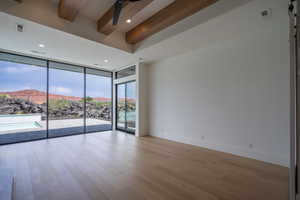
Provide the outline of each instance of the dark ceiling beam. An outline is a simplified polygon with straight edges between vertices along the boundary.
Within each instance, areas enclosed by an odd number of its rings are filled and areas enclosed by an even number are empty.
[[[83,7],[86,2],[86,0],[61,0],[59,1],[58,12],[58,16],[62,18],[71,22],[73,22],[74,21],[76,17],[79,12],[79,10]]]
[[[219,0],[176,0],[168,6],[164,8],[151,17],[146,20],[145,21],[126,33],[126,41],[130,44],[135,44],[142,41],[156,33],[176,23],[185,18],[190,16],[203,9],[209,6],[218,1]]]
[[[114,5],[98,20],[97,24],[98,28],[98,32],[108,35],[115,31],[118,27],[120,25],[126,23],[126,19],[131,19],[135,15],[142,10],[152,2],[155,0],[142,0],[140,1],[132,2],[126,1],[123,3],[123,7],[119,20],[119,24],[115,26],[112,24],[113,18],[114,9]]]

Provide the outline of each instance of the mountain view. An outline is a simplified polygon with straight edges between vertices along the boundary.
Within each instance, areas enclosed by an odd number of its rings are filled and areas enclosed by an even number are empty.
[[[44,92],[37,90],[29,89],[27,90],[22,90],[11,92],[0,92],[0,95],[6,95],[12,98],[21,99],[29,101],[37,104],[41,104],[46,103],[46,92]],[[49,99],[52,100],[63,100],[74,101],[78,101],[82,100],[82,98],[73,96],[59,95],[53,94],[49,94]],[[108,102],[112,100],[109,98],[101,97],[97,97],[92,99],[103,102]]]
[[[102,76],[97,74],[86,74],[71,70],[56,68],[50,68],[47,72],[47,68],[38,66],[4,61],[0,61],[0,115],[13,117],[30,116],[40,116],[39,123],[43,123],[48,119],[50,129],[57,128],[68,128],[76,126],[83,128],[82,119],[86,117],[86,127],[102,126],[93,131],[98,131],[103,130],[102,124],[106,125],[110,123],[112,119],[112,84],[111,77]],[[118,105],[117,109],[118,117],[118,122],[124,124],[125,118],[130,121],[135,121],[135,89],[129,89],[125,92],[125,89],[118,92]],[[47,86],[48,90],[49,101],[47,103]],[[7,123],[15,122],[9,120]],[[125,94],[126,92],[126,102],[125,99]]]

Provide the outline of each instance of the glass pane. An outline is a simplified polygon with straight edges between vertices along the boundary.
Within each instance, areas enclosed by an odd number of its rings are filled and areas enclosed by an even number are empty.
[[[7,53],[1,53],[0,51],[0,60],[5,61],[6,61],[14,63],[25,64],[29,65],[38,66],[47,67],[47,61],[45,60],[34,58],[23,56],[16,55]]]
[[[122,78],[129,76],[134,75],[136,74],[135,67],[136,66],[132,66],[130,67],[129,67],[120,71],[119,70],[116,74],[116,77],[117,79]]]
[[[117,128],[124,129],[125,129],[125,84],[119,84],[121,85],[117,85]]]
[[[111,111],[112,91],[111,93],[112,87],[112,83],[111,72],[109,77],[103,75],[103,73],[99,73],[102,71],[90,69],[86,69],[86,131],[89,132],[104,131],[111,130],[112,126],[111,119]]]
[[[46,67],[28,64],[33,61],[37,61],[40,65],[45,65],[46,62],[43,63],[39,60],[29,59],[29,60],[24,57],[22,63],[13,62],[14,57],[10,54],[9,59],[5,59],[6,61],[0,61],[0,144],[19,142],[46,138],[46,99],[47,71]],[[16,61],[22,58],[18,55]],[[0,58],[6,56],[1,54]],[[21,64],[26,62],[27,64]]]
[[[84,133],[84,106],[83,102],[84,92],[84,77],[83,68],[52,62],[49,65],[49,132],[49,137],[55,137],[67,135],[79,134]]]
[[[136,127],[136,111],[135,113],[136,107],[136,82],[128,82],[126,88],[126,117],[127,127],[128,131],[134,132]]]

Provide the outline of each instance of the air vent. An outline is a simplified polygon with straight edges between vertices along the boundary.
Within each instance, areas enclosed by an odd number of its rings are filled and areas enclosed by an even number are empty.
[[[23,32],[24,30],[24,26],[20,24],[16,24],[18,25],[16,27],[18,32]]]

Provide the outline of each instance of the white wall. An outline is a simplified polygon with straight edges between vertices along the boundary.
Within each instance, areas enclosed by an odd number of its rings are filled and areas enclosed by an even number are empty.
[[[139,63],[137,69],[137,122],[136,120],[137,126],[137,130],[136,135],[139,136],[144,136],[149,135],[149,129],[148,124],[149,126],[148,119],[148,82],[148,67],[147,65],[143,63]]]
[[[205,37],[208,32],[207,28],[222,24],[224,27],[235,22],[235,26],[244,26],[246,22],[252,25],[247,33],[239,34],[232,40],[217,38],[217,42],[213,42],[190,52],[153,63],[148,67],[149,89],[148,93],[149,123],[149,131],[151,135],[231,153],[282,165],[289,165],[289,82],[289,54],[287,2],[283,0],[256,0],[229,12],[195,28],[198,32],[198,41]],[[260,15],[260,11],[267,8],[272,8],[272,16],[264,19]],[[226,30],[219,26],[218,31]]]

